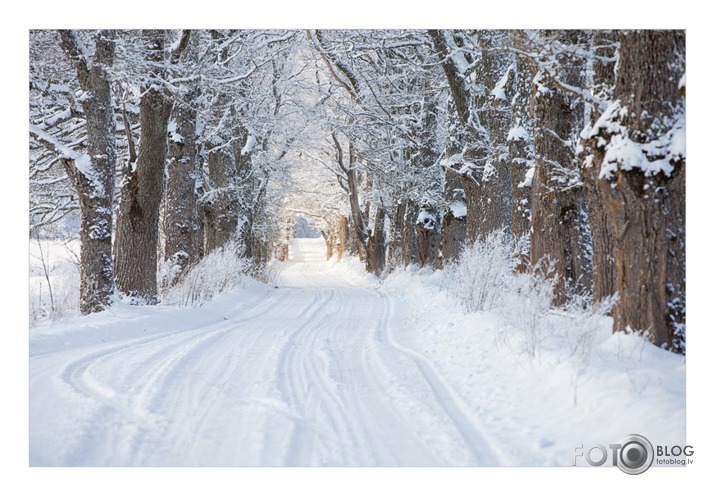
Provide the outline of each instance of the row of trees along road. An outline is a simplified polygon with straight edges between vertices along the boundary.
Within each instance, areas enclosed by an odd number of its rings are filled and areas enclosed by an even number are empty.
[[[331,30],[182,30],[108,31],[30,31],[30,228],[34,232],[78,214],[82,264],[81,311],[88,314],[110,306],[115,289],[135,303],[155,304],[161,297],[156,268],[161,261],[172,266],[170,285],[209,252],[235,239],[258,273],[269,258],[285,256],[287,229],[299,217],[309,217],[326,239],[330,256],[359,255],[376,275],[410,263],[437,268],[458,256],[462,243],[479,240],[495,230],[506,230],[513,240],[529,239],[519,256],[520,271],[548,267],[557,279],[556,303],[563,303],[575,292],[600,300],[617,292],[620,297],[613,310],[615,330],[646,330],[653,342],[684,354],[685,288],[685,37],[683,31]]]

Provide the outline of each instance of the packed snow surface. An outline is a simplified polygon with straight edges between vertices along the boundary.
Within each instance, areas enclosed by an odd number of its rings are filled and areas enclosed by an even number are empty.
[[[489,314],[464,315],[439,287],[440,273],[404,271],[382,283],[353,260],[326,262],[323,239],[298,239],[291,243],[289,261],[281,264],[274,285],[247,284],[194,309],[172,306],[132,307],[118,303],[106,312],[33,327],[30,333],[30,465],[255,466],[333,465],[388,466],[453,465],[571,465],[574,444],[609,444],[632,432],[649,436],[655,444],[684,442],[684,359],[654,347],[636,336],[599,335],[589,370],[576,376],[564,354],[545,348],[538,364],[505,347],[496,347],[489,333],[496,323]]]

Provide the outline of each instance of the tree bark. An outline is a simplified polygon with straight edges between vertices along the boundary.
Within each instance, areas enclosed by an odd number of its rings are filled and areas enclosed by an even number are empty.
[[[613,235],[608,225],[605,207],[598,192],[597,184],[600,171],[595,167],[583,167],[584,187],[589,213],[589,220],[593,249],[593,295],[594,301],[600,301],[611,296],[616,292],[615,283],[615,275]],[[592,92],[595,97],[604,102],[612,100],[615,79],[615,59],[617,54],[618,34],[614,31],[595,31],[592,38],[592,53],[598,57],[594,59],[592,65],[593,84]],[[590,124],[594,125],[602,113],[597,107],[591,107]]]
[[[265,207],[265,202],[259,200],[255,202],[252,210],[251,231],[251,240],[252,244],[251,251],[251,258],[254,269],[257,273],[261,273],[264,269],[266,264],[270,261],[271,255],[271,246],[268,214]]]
[[[368,272],[377,275],[381,274],[385,267],[385,257],[386,249],[384,231],[384,224],[386,212],[384,208],[378,207],[375,213],[375,220],[374,227],[368,238],[366,246],[366,267]]]
[[[348,218],[341,214],[339,216],[338,245],[337,246],[338,261],[339,259],[340,261],[345,253],[351,254],[349,248],[349,223]]]
[[[417,246],[418,250],[420,267],[436,267],[439,256],[440,228],[441,228],[441,211],[436,207],[432,206],[428,206],[422,208],[418,217],[416,227]]]
[[[442,210],[440,203],[444,193],[441,173],[436,163],[440,154],[437,139],[437,103],[435,98],[431,97],[422,105],[420,129],[418,140],[420,145],[418,157],[427,188],[423,195],[420,212],[415,226],[420,267],[436,267],[439,257],[439,251]]]
[[[555,263],[555,276],[557,280],[555,295],[556,304],[564,303],[570,291],[589,291],[591,286],[591,243],[583,185],[578,170],[575,153],[579,134],[583,127],[584,107],[583,101],[560,88],[553,79],[542,69],[537,76],[533,90],[535,170],[532,183],[532,203],[531,207],[532,229],[530,253],[532,267],[544,257]],[[584,87],[584,69],[579,58],[565,51],[556,56],[561,81],[575,87]],[[566,45],[581,43],[582,31],[560,31],[544,35]]]
[[[595,184],[605,215],[609,230],[613,233],[614,272],[614,286],[620,297],[613,310],[614,331],[629,330],[645,331],[653,343],[684,354],[685,347],[685,153],[683,144],[685,129],[685,97],[680,82],[685,70],[685,34],[681,31],[632,31],[620,34],[620,55],[612,104],[591,132],[588,144],[593,153],[594,174],[598,174]],[[633,147],[642,146],[642,157],[618,156],[615,152],[624,140],[629,140]]]
[[[402,238],[402,250],[405,266],[413,264],[419,264],[419,246],[416,227],[420,210],[419,205],[408,199],[406,205],[402,225],[403,229]]]
[[[167,97],[157,83],[145,89],[140,104],[140,114],[141,136],[136,165],[130,164],[125,171],[119,207],[115,248],[116,283],[120,292],[130,297],[137,303],[155,304],[157,300],[157,272],[159,216],[163,194],[166,163],[168,122],[173,102]],[[161,30],[144,30],[142,37],[147,52],[146,60],[155,67],[160,65],[164,60],[165,33]],[[161,75],[161,69],[153,69],[150,76],[157,77]]]
[[[251,136],[249,131],[237,120],[232,133],[234,138],[233,149],[233,154],[236,171],[236,189],[238,197],[238,207],[239,229],[236,234],[241,242],[244,257],[252,259],[256,263],[260,263],[256,256],[262,251],[259,247],[261,241],[260,236],[256,236],[255,230],[259,228],[256,222],[260,218],[259,204],[265,190],[260,188],[257,180],[261,175],[261,171],[253,169],[252,153],[247,146]]]
[[[511,214],[512,202],[510,173],[508,165],[507,137],[510,126],[514,79],[513,56],[503,48],[508,45],[508,34],[504,31],[480,30],[479,41],[484,50],[476,71],[476,77],[482,89],[476,96],[474,115],[478,115],[483,127],[481,142],[479,155],[485,157],[482,170],[473,171],[470,178],[465,177],[462,181],[465,189],[467,205],[467,238],[472,241],[486,236],[494,231],[505,229],[511,232]]]
[[[95,52],[91,60],[86,57],[74,32],[62,30],[59,34],[62,48],[75,65],[80,85],[87,97],[81,101],[86,120],[87,138],[87,155],[89,163],[77,164],[75,160],[62,160],[78,196],[80,207],[80,255],[81,259],[80,310],[83,315],[100,311],[111,305],[114,288],[114,271],[112,256],[114,174],[116,163],[116,141],[115,136],[116,124],[111,93],[110,76],[107,69],[113,65],[115,50],[113,31],[99,31],[96,37]]]
[[[360,205],[358,190],[358,183],[356,165],[357,159],[352,142],[349,142],[349,164],[345,171],[348,179],[349,199],[352,217],[356,238],[365,249],[366,247],[369,234],[363,216]]]
[[[329,260],[336,254],[336,250],[337,246],[335,233],[330,230],[322,230],[321,234],[326,244],[326,259]]]
[[[512,197],[512,208],[511,229],[514,240],[524,238],[529,239],[531,226],[531,193],[532,177],[534,170],[534,141],[530,102],[532,82],[537,73],[535,63],[522,53],[517,52],[515,56],[515,93],[512,100],[511,127],[507,136]],[[522,52],[528,51],[524,31],[510,31],[511,44]],[[519,260],[516,269],[521,272],[527,272],[530,264],[528,242],[524,250],[518,254]]]
[[[389,261],[393,266],[404,265],[404,255],[402,251],[403,246],[402,241],[404,216],[406,204],[404,200],[395,202],[393,206],[390,217],[390,230],[389,241],[387,251],[387,256]]]
[[[429,30],[427,31],[431,38],[438,55],[448,83],[456,114],[462,125],[466,127],[469,120],[471,105],[471,98],[465,82],[450,55],[450,50],[446,41],[444,32],[440,30]]]
[[[210,144],[205,144],[206,151],[206,163],[208,171],[209,187],[199,201],[204,213],[204,233],[205,239],[204,250],[206,254],[226,244],[232,237],[236,236],[239,226],[239,197],[236,183],[237,179],[237,172],[233,152],[227,144],[231,138],[227,136],[215,136]]]
[[[448,166],[443,166],[444,174],[444,195],[446,207],[442,217],[442,225],[440,231],[440,257],[438,263],[438,268],[443,268],[445,262],[457,260],[466,239],[466,199],[459,174]],[[463,146],[462,140],[463,136],[459,129],[454,102],[450,96],[447,103],[448,138],[446,146],[446,157],[451,157],[459,153]]]
[[[195,109],[178,101],[173,108],[172,120],[176,130],[169,134],[167,167],[166,204],[163,219],[163,230],[165,238],[164,251],[164,259],[181,268],[175,275],[174,281],[168,281],[171,286],[187,268],[199,260],[203,240],[201,224],[202,220],[199,216],[197,185],[201,180],[200,164],[198,159],[196,137],[196,123],[197,113]],[[186,97],[191,99],[191,94]]]
[[[163,218],[164,250],[164,259],[179,267],[172,281],[166,281],[171,285],[180,278],[184,271],[200,259],[203,241],[202,220],[198,206],[199,190],[201,179],[201,166],[198,154],[198,146],[196,138],[196,124],[197,118],[196,101],[200,93],[199,87],[195,85],[186,91],[181,100],[176,102],[173,107],[170,122],[173,128],[169,134],[167,164],[166,197]],[[176,64],[191,60],[193,45],[189,31],[184,31],[180,40],[181,53],[178,49],[172,54],[172,63]]]
[[[506,129],[508,102],[493,98],[491,92],[511,63],[511,57],[506,51],[493,49],[506,42],[506,32],[487,31],[480,34],[479,41],[485,49],[477,65],[475,78],[479,81],[479,87],[471,91],[468,83],[453,59],[444,31],[428,30],[439,56],[450,90],[459,129],[458,138],[463,145],[459,158],[452,162],[460,167],[453,170],[460,174],[466,205],[466,237],[471,243],[497,229],[510,228],[511,220],[511,202],[509,176],[505,158],[500,151],[506,142],[500,141]],[[496,149],[493,154],[489,131],[489,117],[495,118],[495,141]],[[453,36],[454,45],[459,46],[461,42],[458,36]]]

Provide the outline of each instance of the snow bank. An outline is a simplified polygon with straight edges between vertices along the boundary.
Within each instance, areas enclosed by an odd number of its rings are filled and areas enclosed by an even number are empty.
[[[110,343],[175,333],[218,323],[252,308],[274,290],[266,285],[252,280],[243,285],[221,294],[202,306],[181,308],[176,305],[135,306],[116,300],[110,309],[85,316],[79,316],[60,322],[42,322],[30,328],[30,357],[65,349],[81,348]]]
[[[510,458],[525,466],[571,466],[574,446],[614,443],[633,432],[645,436],[655,445],[685,445],[685,357],[662,350],[637,334],[611,333],[612,319],[608,317],[551,311],[540,317],[543,330],[536,343],[530,340],[528,329],[516,325],[497,311],[465,313],[447,291],[444,271],[417,271],[414,267],[404,271],[396,271],[383,282],[382,291],[407,303],[415,312],[401,316],[404,320],[400,331],[392,331],[395,342],[427,358],[442,377],[464,400],[485,431],[491,434]]]

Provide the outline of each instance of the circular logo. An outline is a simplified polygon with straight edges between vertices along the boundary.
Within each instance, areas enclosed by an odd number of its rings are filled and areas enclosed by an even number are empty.
[[[631,475],[636,475],[644,472],[652,465],[654,458],[654,451],[650,442],[643,436],[632,434],[621,440],[619,444],[621,445],[617,459],[617,466],[624,472]]]

